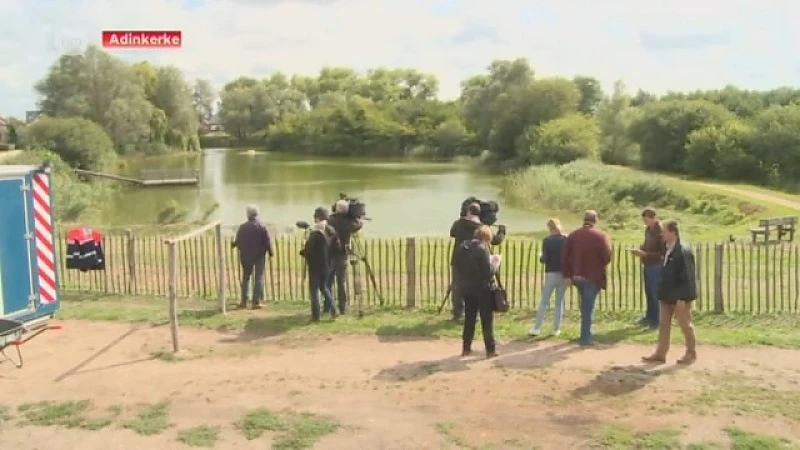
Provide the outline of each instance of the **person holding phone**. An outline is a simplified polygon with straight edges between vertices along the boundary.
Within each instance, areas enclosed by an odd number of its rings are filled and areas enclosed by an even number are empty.
[[[646,298],[646,311],[644,316],[637,320],[637,324],[644,327],[649,327],[652,331],[659,328],[659,309],[658,288],[660,281],[662,269],[662,263],[665,252],[665,245],[661,236],[662,228],[654,208],[648,207],[642,211],[642,218],[646,226],[643,244],[637,248],[632,247],[630,251],[640,258],[643,269],[645,294]]]

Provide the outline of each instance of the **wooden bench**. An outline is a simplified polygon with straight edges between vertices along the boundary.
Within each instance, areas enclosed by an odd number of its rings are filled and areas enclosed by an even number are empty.
[[[751,228],[750,231],[753,243],[755,244],[759,235],[763,235],[765,243],[769,242],[770,236],[773,235],[773,232],[777,232],[777,240],[780,241],[784,236],[788,235],[788,241],[792,242],[794,238],[795,229],[798,217],[794,216],[788,217],[779,217],[760,220],[758,227]]]

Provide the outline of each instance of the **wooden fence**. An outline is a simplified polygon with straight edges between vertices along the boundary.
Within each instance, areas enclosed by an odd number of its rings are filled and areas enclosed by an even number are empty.
[[[763,313],[800,311],[800,246],[788,243],[754,244],[744,243],[696,243],[695,248],[699,297],[695,307],[702,311]],[[453,241],[439,238],[389,238],[385,239],[361,239],[360,246],[375,275],[376,290],[362,269],[365,305],[384,304],[390,306],[430,308],[438,305],[447,291],[451,274],[449,260]],[[169,296],[169,250],[164,236],[141,236],[129,233],[105,236],[106,271],[82,272],[64,269],[64,239],[59,239],[60,287],[64,290],[136,295]],[[237,255],[226,238],[220,259],[214,229],[174,244],[176,263],[175,296],[202,299],[216,299],[221,289],[228,303],[238,302],[240,269]],[[543,266],[538,261],[541,243],[533,240],[509,238],[498,250],[505,256],[499,275],[507,288],[512,309],[532,309],[539,304],[543,281]],[[645,303],[641,267],[637,258],[621,245],[614,245],[613,258],[608,270],[608,288],[599,296],[597,309],[614,311],[643,310]],[[295,301],[307,298],[303,263],[299,253],[303,242],[301,237],[288,236],[275,239],[276,255],[267,265],[267,298],[276,301]],[[577,309],[577,297],[574,290],[569,290],[567,308]],[[354,281],[349,271],[351,292]]]

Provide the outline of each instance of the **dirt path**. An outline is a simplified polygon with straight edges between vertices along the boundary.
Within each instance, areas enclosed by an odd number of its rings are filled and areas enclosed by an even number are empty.
[[[800,436],[800,411],[784,409],[800,401],[797,381],[800,374],[800,352],[768,348],[744,349],[701,348],[701,361],[684,370],[672,364],[654,368],[638,365],[638,360],[648,349],[627,345],[581,350],[566,343],[526,342],[502,344],[499,359],[453,357],[460,343],[452,340],[383,341],[376,337],[238,336],[212,331],[184,329],[180,333],[192,358],[177,361],[155,355],[168,347],[169,330],[165,328],[136,328],[114,323],[65,322],[64,330],[44,335],[25,347],[27,364],[21,371],[0,363],[0,403],[18,417],[4,424],[0,413],[0,440],[4,447],[48,450],[81,449],[190,448],[177,441],[179,430],[200,425],[218,426],[221,430],[216,449],[267,449],[274,434],[248,441],[233,424],[254,408],[285,409],[334,417],[343,427],[318,439],[315,449],[424,449],[587,448],[602,425],[615,421],[640,431],[672,428],[680,431],[682,442],[725,441],[724,427],[731,425],[787,437]],[[90,399],[98,411],[116,405],[130,417],[136,404],[168,400],[170,428],[158,435],[140,436],[116,423],[96,431],[20,425],[17,407],[22,403]],[[758,398],[752,392],[767,387]]]
[[[758,200],[800,210],[800,202],[793,201],[780,197],[760,192],[748,191],[750,190],[729,186],[709,183],[689,181],[694,184],[712,189],[725,191],[740,196],[747,197],[754,200]]]

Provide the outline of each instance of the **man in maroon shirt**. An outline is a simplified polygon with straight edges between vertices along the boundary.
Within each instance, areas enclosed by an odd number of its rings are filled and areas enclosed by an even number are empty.
[[[611,252],[610,241],[606,234],[595,228],[598,218],[597,212],[593,210],[587,210],[584,214],[582,227],[570,233],[564,245],[561,262],[561,271],[567,285],[573,285],[577,288],[580,300],[581,323],[579,345],[590,345],[592,341],[591,329],[596,298],[600,290],[606,288],[606,268],[611,260]]]

